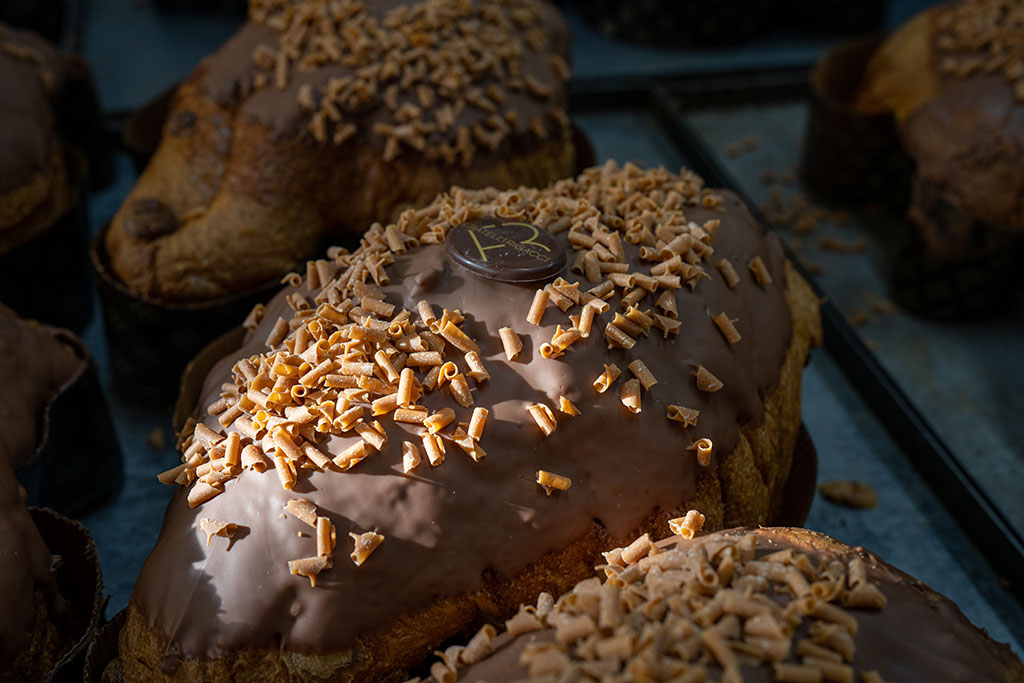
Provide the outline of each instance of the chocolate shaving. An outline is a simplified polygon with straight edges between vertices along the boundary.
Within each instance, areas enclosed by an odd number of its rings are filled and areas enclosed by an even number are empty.
[[[876,507],[878,503],[877,495],[871,485],[865,482],[849,480],[837,480],[822,483],[819,487],[821,494],[830,501],[842,505],[853,508],[867,509]]]

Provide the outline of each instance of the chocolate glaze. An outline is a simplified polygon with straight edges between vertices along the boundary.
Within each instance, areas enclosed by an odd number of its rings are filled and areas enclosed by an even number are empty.
[[[38,54],[42,64],[15,57],[0,48],[0,147],[2,159],[0,163],[0,193],[8,192],[26,183],[34,175],[48,169],[52,154],[59,148],[52,105],[52,98],[63,77],[63,64],[59,54],[49,43],[33,33],[16,29],[0,24],[0,44],[11,45],[14,49],[27,48]],[[48,72],[53,80],[54,90],[47,92],[41,76],[42,72]]]
[[[755,530],[733,529],[710,536],[757,534],[758,556],[790,547],[811,556],[817,563],[838,558],[847,561],[857,555],[864,560],[870,581],[876,581],[889,602],[883,610],[848,610],[857,618],[856,651],[852,664],[858,672],[877,670],[885,680],[905,683],[943,681],[1011,681],[1024,674],[1024,668],[1008,646],[992,641],[984,631],[971,624],[954,603],[903,572],[887,564],[876,555],[862,548],[845,546],[823,535],[801,529],[766,528]],[[496,641],[495,653],[482,662],[459,672],[459,681],[500,683],[526,678],[526,670],[519,665],[519,656],[528,644],[552,641],[553,630],[544,630],[513,639],[503,633]],[[756,669],[742,668],[743,681],[756,683],[773,681],[771,667],[763,666]],[[674,538],[685,548],[693,542]],[[798,629],[794,642],[803,636]]]
[[[11,310],[0,304],[0,377],[5,378],[0,385],[0,460],[9,461],[15,470],[29,462],[45,438],[43,416],[47,403],[82,369],[84,363],[48,329],[34,322],[22,320]]]
[[[287,86],[280,91],[271,86],[252,93],[252,81],[256,71],[252,57],[253,51],[260,45],[277,46],[279,34],[265,25],[248,22],[215,53],[204,60],[191,78],[201,90],[227,109],[236,109],[244,117],[269,125],[272,136],[289,137],[304,132],[311,115],[301,110],[297,102],[299,88],[306,83],[319,87],[332,79],[353,75],[353,70],[338,64],[332,64],[309,70],[292,69]],[[547,37],[548,49],[539,53],[525,47],[522,54],[523,74],[533,74],[538,80],[554,89],[553,97],[546,99],[534,97],[524,90],[517,91],[505,89],[502,79],[484,78],[473,84],[484,90],[491,82],[503,89],[507,97],[505,108],[519,111],[519,123],[514,136],[516,146],[536,146],[539,141],[524,130],[531,116],[538,115],[552,131],[553,124],[547,116],[552,109],[566,106],[565,90],[550,63],[549,55],[559,54],[568,60],[569,32],[565,20],[554,6],[547,2],[539,2],[538,7],[543,13],[542,27]],[[378,101],[377,105],[360,112],[344,112],[344,120],[359,126],[358,137],[362,145],[371,142],[383,150],[384,138],[369,134],[375,121],[392,121],[392,111]],[[427,136],[432,145],[443,139],[454,142],[457,128],[485,122],[492,115],[472,106],[466,106],[447,133]],[[396,7],[406,3],[401,0],[369,0],[364,3],[368,14],[379,19]],[[504,144],[493,152],[479,147],[473,163],[487,163],[508,153]],[[399,107],[406,102],[417,103],[413,93],[402,90],[398,99]]]
[[[0,621],[0,662],[11,658],[26,644],[37,615],[36,591],[50,582],[51,556],[26,507],[26,493],[15,477],[8,458],[0,457],[0,603],[3,607],[3,617]]]
[[[384,628],[397,617],[428,605],[435,596],[478,590],[487,569],[510,577],[551,550],[563,548],[589,531],[596,518],[621,542],[657,507],[673,510],[694,496],[696,462],[686,447],[699,436],[712,438],[717,452],[729,452],[736,444],[739,424],[761,420],[764,393],[775,384],[791,337],[791,320],[784,293],[786,279],[781,241],[761,228],[735,195],[723,191],[725,212],[688,207],[687,218],[698,222],[721,217],[713,258],[728,257],[741,272],[742,283],[731,291],[715,271],[692,292],[686,286],[677,293],[681,333],[666,341],[654,330],[631,351],[608,350],[598,331],[557,360],[541,360],[538,348],[567,317],[550,307],[540,328],[524,321],[536,288],[477,277],[446,259],[443,244],[414,248],[391,265],[387,300],[412,310],[421,298],[436,307],[458,308],[468,317],[461,327],[478,342],[492,380],[474,389],[475,404],[491,411],[481,444],[489,455],[478,464],[453,447],[442,465],[432,468],[425,462],[410,475],[401,474],[401,440],[419,441],[416,430],[388,421],[389,445],[347,473],[314,472],[291,492],[283,490],[274,473],[243,472],[221,495],[192,511],[180,489],[169,504],[160,536],[141,573],[132,599],[165,643],[166,667],[172,671],[179,657],[214,658],[224,649],[278,647],[304,652],[338,652],[359,636]],[[314,502],[337,525],[339,544],[333,569],[320,573],[315,590],[304,578],[289,575],[286,561],[314,553],[314,540],[295,535],[308,529],[299,521],[279,517],[286,501],[299,495]],[[599,396],[590,385],[608,362],[624,369],[633,357],[642,358],[660,382],[643,396],[643,413],[631,416],[619,401],[617,388]],[[261,325],[248,336],[241,351],[222,360],[205,379],[200,407],[215,400],[236,358],[264,351],[263,341],[279,315],[290,317],[284,291],[273,300]],[[544,439],[525,407],[540,400],[554,407],[563,393],[582,411],[582,417],[560,419],[557,431]],[[227,552],[217,538],[208,549],[197,527],[202,516],[233,522],[248,530]],[[362,567],[347,561],[347,532],[377,529],[387,538]],[[536,470],[543,468],[571,477],[572,488],[549,497],[533,482]],[[694,361],[705,365],[725,383],[725,389],[710,395],[697,391],[691,371]],[[497,332],[501,326],[511,326],[525,341],[520,361],[507,362]],[[669,402],[700,409],[698,429],[687,429],[665,417]],[[730,346],[709,317],[724,311],[737,320],[743,340]],[[762,256],[776,284],[761,289],[743,267],[754,254]],[[335,455],[353,442],[353,438],[330,438],[326,449]],[[422,401],[431,410],[453,403],[434,392]],[[638,268],[636,247],[626,245],[627,258]],[[289,615],[293,602],[302,606],[298,618]],[[471,411],[458,408],[458,420],[468,420]],[[205,423],[220,430],[214,418],[203,416]],[[572,282],[580,279],[566,269],[562,274]]]

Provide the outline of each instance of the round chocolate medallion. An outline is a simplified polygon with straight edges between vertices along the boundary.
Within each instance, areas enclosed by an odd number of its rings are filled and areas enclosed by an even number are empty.
[[[506,282],[530,282],[552,278],[561,271],[566,261],[564,249],[552,234],[530,223],[499,218],[485,218],[467,221],[448,232],[446,239],[446,252],[452,260],[476,274],[494,280]]]

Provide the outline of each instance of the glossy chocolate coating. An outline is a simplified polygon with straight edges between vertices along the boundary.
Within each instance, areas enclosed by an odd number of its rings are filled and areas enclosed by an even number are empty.
[[[414,311],[420,299],[465,313],[462,329],[478,342],[491,381],[474,388],[475,405],[491,410],[481,444],[488,456],[478,463],[452,446],[440,467],[423,464],[407,476],[401,472],[401,440],[418,441],[419,428],[388,422],[389,444],[346,473],[309,471],[291,492],[283,490],[274,473],[243,472],[222,494],[193,511],[180,489],[169,504],[161,535],[139,578],[132,600],[164,642],[165,668],[173,670],[179,657],[213,658],[226,649],[278,647],[300,652],[337,652],[361,636],[387,627],[396,618],[427,606],[435,597],[478,590],[488,569],[510,577],[546,554],[584,536],[598,519],[615,539],[623,542],[655,508],[674,509],[694,497],[697,468],[694,453],[685,449],[698,437],[711,437],[717,452],[729,452],[738,440],[739,425],[762,419],[764,394],[776,384],[793,330],[785,295],[786,277],[782,242],[759,226],[734,194],[723,192],[724,211],[687,207],[686,217],[698,223],[720,217],[713,258],[728,258],[740,272],[741,284],[730,290],[716,270],[692,292],[685,286],[677,292],[681,333],[665,340],[656,329],[630,352],[608,349],[600,331],[612,313],[602,317],[591,338],[574,345],[558,360],[541,359],[538,349],[568,317],[549,307],[539,328],[525,321],[537,284],[519,285],[478,277],[447,259],[443,245],[424,245],[396,258],[385,290],[387,301]],[[293,518],[280,519],[284,503],[295,496],[309,499],[337,525],[339,542],[333,568],[319,574],[316,589],[304,578],[288,574],[287,561],[313,554],[316,543],[296,534],[309,528]],[[598,395],[591,384],[608,362],[625,369],[631,359],[641,357],[660,382],[643,395],[643,412],[633,416],[620,404],[617,388]],[[278,316],[291,317],[284,291],[272,301],[260,326],[247,336],[243,349],[220,362],[207,377],[199,405],[215,401],[236,359],[265,350],[264,341]],[[583,412],[578,418],[559,417],[558,430],[545,439],[526,408],[541,401],[555,407],[563,394]],[[348,561],[348,531],[379,530],[386,539],[361,568]],[[208,548],[198,528],[202,516],[233,522],[244,529],[228,551],[218,538]],[[570,476],[573,487],[549,497],[533,480],[538,468]],[[523,354],[514,362],[507,361],[497,332],[510,325],[524,341]],[[692,365],[699,362],[726,384],[712,395],[696,389]],[[666,419],[666,404],[681,404],[701,411],[697,429]],[[710,318],[724,311],[736,320],[743,340],[730,345]],[[775,284],[758,287],[744,265],[755,255],[762,256]],[[331,437],[322,448],[334,456],[358,437]],[[421,402],[430,410],[453,405],[443,393],[433,392]],[[625,245],[631,268],[641,270],[636,246]],[[471,410],[455,408],[459,420],[468,420]],[[580,279],[566,267],[561,274],[572,282]],[[217,419],[205,415],[200,419],[219,430]],[[608,303],[619,311],[618,294]],[[568,251],[566,234],[557,237]]]

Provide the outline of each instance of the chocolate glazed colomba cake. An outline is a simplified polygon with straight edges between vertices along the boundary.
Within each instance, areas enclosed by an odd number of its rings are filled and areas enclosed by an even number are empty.
[[[917,165],[915,195],[910,213],[931,251],[945,259],[966,253],[979,236],[966,229],[959,230],[930,209],[935,194],[964,214],[1000,230],[1024,233],[1024,40],[1024,7],[1018,2],[1002,0],[966,0],[936,7],[918,15],[890,37],[872,57],[856,105],[867,110],[893,111],[900,122],[905,146]]]
[[[72,205],[75,198],[67,176],[63,147],[57,133],[53,105],[63,84],[65,66],[59,53],[48,43],[34,34],[0,24],[0,254],[13,249],[46,228]]]
[[[608,554],[596,577],[581,582],[555,602],[548,593],[506,622],[506,632],[494,639],[495,629],[487,625],[465,647],[451,646],[432,668],[433,680],[500,683],[511,681],[593,680],[612,681],[765,681],[870,683],[928,681],[1021,681],[1024,667],[1008,646],[995,642],[970,622],[951,601],[862,548],[853,548],[821,534],[796,528],[764,528],[755,530],[734,529],[689,540],[679,535],[653,545],[648,537]]]
[[[197,420],[182,432],[183,463],[160,477],[181,486],[169,505],[162,532],[137,582],[119,649],[129,680],[370,680],[413,666],[446,639],[489,618],[505,618],[544,589],[558,593],[589,574],[598,554],[695,506],[706,513],[711,526],[764,523],[780,506],[800,422],[800,375],[820,331],[816,297],[785,260],[781,242],[758,225],[735,194],[704,189],[699,176],[608,164],[540,190],[454,190],[386,228],[371,228],[354,254],[334,249],[249,320],[243,349],[218,363],[205,380]]]
[[[24,320],[0,304],[0,375],[5,379],[0,391],[0,603],[4,609],[0,625],[0,682],[42,680],[55,664],[60,653],[67,644],[53,621],[54,616],[64,608],[53,577],[51,555],[26,506],[26,493],[15,477],[14,470],[24,465],[35,454],[41,434],[45,435],[42,417],[49,401],[79,370],[81,361],[46,328],[34,322]]]
[[[114,274],[135,291],[168,302],[209,301],[275,280],[317,251],[325,238],[345,232],[360,234],[375,221],[390,222],[402,209],[426,204],[453,185],[468,187],[542,185],[574,172],[574,155],[565,103],[569,38],[566,23],[553,6],[539,0],[431,0],[403,3],[392,0],[349,0],[342,2],[252,0],[248,23],[216,53],[205,60],[176,93],[158,151],[113,220],[104,242]]]

